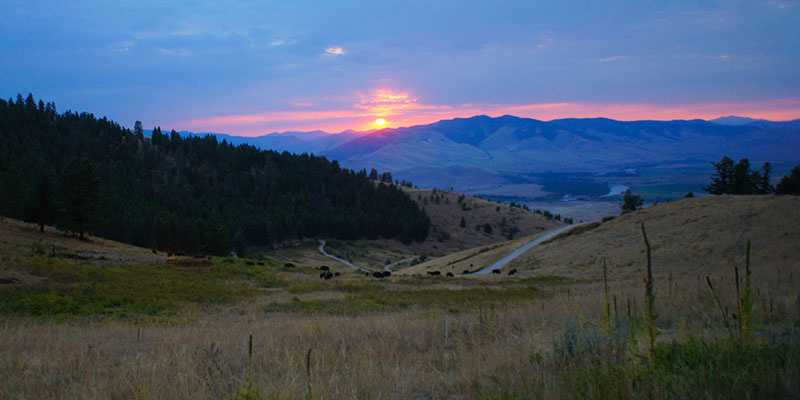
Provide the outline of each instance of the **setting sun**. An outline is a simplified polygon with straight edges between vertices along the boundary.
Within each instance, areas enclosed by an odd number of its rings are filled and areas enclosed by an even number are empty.
[[[386,124],[386,120],[382,119],[379,118],[374,121],[375,125],[378,125],[376,126],[381,127],[385,125]]]

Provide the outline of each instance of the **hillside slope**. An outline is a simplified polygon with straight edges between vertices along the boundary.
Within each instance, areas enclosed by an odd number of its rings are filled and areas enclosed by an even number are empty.
[[[712,196],[682,200],[649,207],[604,223],[593,229],[564,237],[536,247],[510,264],[506,268],[517,268],[522,276],[541,275],[557,275],[598,280],[602,275],[602,260],[606,260],[610,277],[614,279],[639,278],[643,276],[645,253],[640,224],[644,221],[652,250],[652,263],[656,274],[680,276],[695,278],[714,273],[732,274],[734,264],[743,270],[746,241],[751,239],[752,269],[758,275],[780,270],[797,271],[800,266],[800,199],[795,196]]]

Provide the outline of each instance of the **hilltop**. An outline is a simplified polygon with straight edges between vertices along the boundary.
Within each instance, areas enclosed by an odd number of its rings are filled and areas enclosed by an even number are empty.
[[[418,189],[399,186],[429,217],[432,225],[426,240],[404,244],[398,241],[385,239],[340,241],[330,239],[326,248],[333,254],[350,261],[361,267],[377,270],[392,262],[406,260],[396,265],[392,270],[401,270],[412,264],[481,246],[491,246],[505,242],[512,238],[520,238],[546,231],[565,224],[552,215],[546,216],[544,211],[536,212],[520,207],[445,190],[429,189]],[[325,264],[335,267],[341,272],[350,272],[352,268],[320,255],[317,240],[290,242],[275,249],[255,249],[266,256],[285,262],[314,265]],[[465,227],[460,227],[463,216]]]
[[[773,274],[776,270],[795,271],[800,267],[800,200],[795,196],[713,196],[686,199],[652,206],[608,221],[579,226],[574,232],[536,247],[506,267],[519,269],[521,276],[556,275],[588,279],[598,279],[604,259],[607,263],[609,276],[615,279],[640,279],[643,274],[645,250],[640,225],[644,221],[652,250],[653,264],[657,274],[695,278],[711,274],[731,273],[735,265],[742,269],[747,241],[751,240],[752,267],[756,274],[763,276]]]

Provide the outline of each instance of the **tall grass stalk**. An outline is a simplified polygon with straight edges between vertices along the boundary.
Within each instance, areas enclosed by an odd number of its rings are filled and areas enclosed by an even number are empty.
[[[644,327],[647,335],[649,346],[649,357],[651,361],[654,359],[655,344],[655,340],[659,333],[655,326],[655,322],[658,316],[655,311],[655,297],[652,271],[651,250],[649,242],[646,233],[644,221],[641,221],[641,230],[646,250],[646,270],[645,293]]]
[[[751,326],[754,310],[754,296],[751,281],[750,256],[750,239],[748,239],[746,248],[745,277],[744,288],[740,302],[741,303],[740,316],[740,339],[742,344],[746,344],[749,342],[751,330]]]

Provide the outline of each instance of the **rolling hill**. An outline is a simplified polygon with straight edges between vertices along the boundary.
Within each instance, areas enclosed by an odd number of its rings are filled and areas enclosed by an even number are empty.
[[[496,117],[475,116],[441,121],[433,124],[361,133],[326,134],[318,132],[272,134],[255,138],[228,139],[253,144],[262,148],[300,153],[309,152],[336,160],[350,169],[376,168],[426,187],[452,188],[463,193],[522,198],[560,198],[566,195],[577,195],[585,186],[578,180],[603,174],[603,178],[592,178],[601,185],[588,191],[590,195],[602,195],[608,191],[603,183],[620,181],[611,175],[628,174],[641,167],[658,167],[662,176],[666,173],[675,178],[666,183],[694,183],[699,173],[706,179],[709,162],[719,160],[724,156],[791,165],[800,161],[796,152],[800,145],[800,121],[776,122],[727,117],[713,121],[695,120],[653,121],[619,121],[601,118],[542,121],[511,116]],[[689,164],[706,168],[688,177],[684,171],[673,170]],[[552,186],[553,181],[572,183],[565,187]]]

